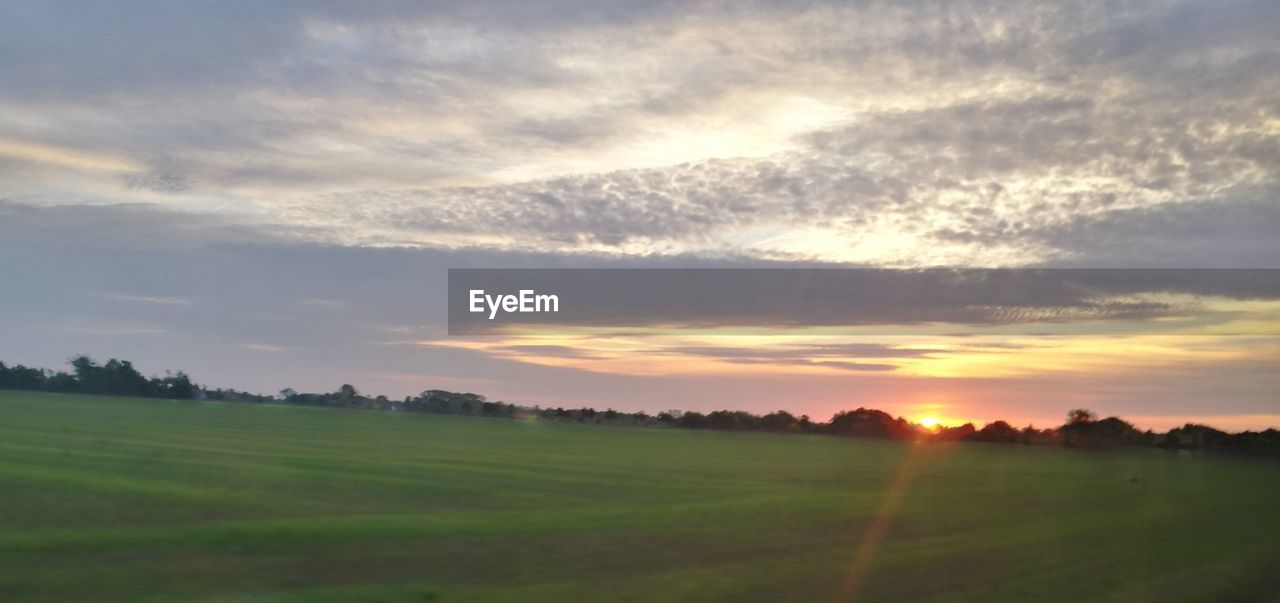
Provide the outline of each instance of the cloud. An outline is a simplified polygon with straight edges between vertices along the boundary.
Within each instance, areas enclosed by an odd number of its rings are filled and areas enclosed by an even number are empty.
[[[822,344],[766,346],[751,348],[729,346],[678,346],[657,348],[643,352],[649,354],[676,354],[693,356],[737,364],[780,365],[819,367],[858,372],[885,372],[897,370],[897,365],[880,362],[866,362],[865,359],[886,358],[927,358],[934,350],[895,347],[883,344],[854,343],[850,344]]]
[[[1129,213],[1174,213],[1185,203],[1206,206],[1202,220],[1216,220],[1213,208],[1265,213],[1277,193],[1280,121],[1273,103],[1280,81],[1274,73],[1276,9],[1267,2],[1244,0],[1218,4],[1117,2],[1054,3],[974,0],[939,8],[919,3],[603,3],[360,4],[222,4],[204,7],[90,5],[65,11],[55,2],[23,7],[0,28],[0,82],[10,93],[0,108],[0,136],[11,151],[0,165],[7,197],[34,203],[148,202],[188,209],[227,208],[260,224],[307,231],[325,241],[361,245],[479,246],[578,253],[737,255],[894,265],[1138,264],[1162,256],[1134,245],[1091,254],[1087,242]],[[1272,248],[1260,242],[1241,251],[1227,232],[1205,243],[1200,264],[1261,263]],[[1174,247],[1177,235],[1151,232],[1141,245]]]
[[[341,300],[317,298],[299,300],[299,303],[311,306],[331,308],[338,308],[349,305],[347,301]]]
[[[490,350],[496,353],[505,355],[520,356],[528,355],[543,357],[575,358],[579,359],[588,358],[600,358],[600,356],[577,347],[558,345],[536,344],[501,345]]]
[[[726,346],[688,346],[661,348],[653,351],[660,353],[672,353],[698,355],[710,355],[725,359],[792,358],[811,358],[816,357],[839,358],[851,357],[862,358],[883,358],[928,357],[935,350],[918,348],[905,348],[882,344],[851,343],[847,344],[828,344],[792,345],[773,347],[767,349]]]
[[[102,294],[103,296],[112,300],[147,304],[166,305],[186,305],[191,303],[191,300],[175,297],[168,297],[111,293]]]
[[[1280,270],[1148,269],[940,269],[918,270],[844,269],[822,266],[776,270],[777,265],[743,263],[725,270],[486,269],[449,271],[449,333],[456,335],[568,334],[642,327],[664,330],[682,329],[729,335],[776,334],[779,330],[830,327],[845,333],[903,334],[976,331],[986,333],[1109,333],[1114,335],[1158,332],[1188,334],[1212,327],[1214,333],[1266,334],[1276,331],[1271,322],[1280,303]],[[484,312],[470,312],[467,291],[501,292],[528,291],[556,294],[562,302],[558,311],[505,314],[499,321]]]
[[[847,371],[862,372],[886,372],[895,370],[899,367],[891,364],[854,362],[835,360],[815,360],[798,358],[788,359],[754,358],[729,358],[724,361],[737,364],[757,364],[803,366],[831,368]]]
[[[1224,202],[1220,201],[1197,201],[1146,208],[1121,209],[1098,215],[1076,217],[1026,230],[1018,235],[1060,249],[1071,250],[1057,262],[1064,265],[1108,266],[1127,265],[1187,268],[1271,268],[1277,266],[1275,258],[1280,257],[1280,241],[1274,234],[1280,231],[1280,206],[1272,198]],[[978,231],[970,234],[982,241],[984,235]],[[985,237],[1000,237],[1000,233],[988,233]]]
[[[147,327],[119,326],[66,326],[55,330],[68,334],[77,335],[110,337],[114,338],[120,337],[155,335],[166,333],[164,329]]]
[[[365,248],[320,243],[225,218],[195,220],[187,213],[142,206],[31,207],[8,203],[0,207],[0,279],[21,286],[0,288],[0,360],[57,368],[72,354],[133,359],[147,373],[184,369],[201,383],[268,393],[286,387],[328,392],[349,381],[368,392],[402,396],[432,387],[471,388],[492,398],[516,402],[648,410],[742,408],[765,413],[780,405],[822,418],[839,408],[869,405],[906,413],[909,404],[942,396],[984,418],[1057,419],[1065,408],[1086,404],[1101,412],[1223,415],[1264,413],[1273,405],[1275,338],[1262,337],[1166,339],[1132,352],[1109,339],[1104,350],[1112,354],[1094,362],[1120,375],[1080,379],[1053,350],[1068,340],[1057,338],[1030,350],[1010,342],[964,339],[941,345],[930,339],[894,344],[831,340],[790,344],[786,338],[745,344],[730,339],[715,345],[647,340],[633,329],[579,342],[497,341],[500,352],[436,345],[380,345],[389,332],[409,330],[415,340],[444,338],[446,269],[458,267],[571,267],[784,266],[776,261],[540,254],[479,249]],[[620,368],[643,361],[650,353],[676,359],[673,366],[688,369],[709,360],[740,368],[733,378],[693,371],[656,377],[526,362],[529,357],[553,357],[568,363],[603,363],[614,340],[634,340],[645,352],[616,360]],[[953,375],[911,376],[938,363],[955,363],[959,359],[1017,373],[1011,377],[957,378]],[[103,292],[126,297],[186,298],[191,304],[104,303]],[[303,304],[308,299],[344,300],[338,305]]]
[[[963,0],[942,6],[927,2],[527,2],[91,3],[55,1],[6,6],[0,42],[0,276],[24,286],[0,288],[0,305],[22,319],[0,324],[1,351],[57,364],[72,348],[191,370],[210,380],[271,391],[355,369],[369,375],[429,374],[484,379],[506,393],[620,400],[670,397],[668,386],[521,363],[456,349],[374,345],[390,327],[412,326],[415,339],[442,335],[444,269],[465,266],[885,266],[1276,267],[1280,152],[1278,8],[1265,0],[1219,2]],[[672,381],[701,396],[791,395],[792,384]],[[1122,295],[1086,312],[1155,316],[1179,309]],[[117,326],[165,332],[165,348],[125,335],[87,335]],[[1187,377],[1167,376],[1148,394],[1188,400]],[[268,367],[243,342],[288,347]],[[846,378],[889,378],[894,371],[848,371]],[[65,316],[83,317],[84,334],[68,331]],[[899,363],[866,350],[865,365]],[[145,303],[144,298],[191,300],[190,304]]]
[[[1261,230],[1252,224],[1274,222],[1271,199],[1280,192],[1276,157],[1280,157],[1278,132],[1250,128],[1257,105],[1241,107],[1236,115],[1199,116],[1194,105],[1147,116],[1153,104],[1099,103],[1081,95],[953,105],[944,108],[866,116],[859,124],[810,134],[803,148],[764,159],[723,159],[659,168],[589,174],[501,186],[348,193],[306,199],[280,208],[291,222],[314,223],[317,214],[355,226],[377,241],[479,243],[519,247],[547,246],[578,251],[721,253],[728,250],[763,256],[881,263],[1011,265],[1060,262],[1146,265],[1161,252],[1142,253],[1143,243],[1151,249],[1181,245],[1186,229],[1196,229],[1210,238],[1197,265],[1263,265],[1274,247],[1252,234],[1261,248],[1242,249],[1232,237]],[[1145,215],[1144,239],[1121,255],[1091,252],[1091,229],[1103,230],[1133,214]],[[1074,229],[1082,236],[1053,236]]]

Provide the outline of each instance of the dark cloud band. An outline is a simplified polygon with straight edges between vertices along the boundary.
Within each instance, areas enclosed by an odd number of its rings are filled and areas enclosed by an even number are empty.
[[[979,328],[1006,334],[1051,333],[1068,334],[1100,330],[1108,334],[1150,333],[1154,324],[1192,324],[1223,319],[1199,303],[1206,298],[1280,302],[1280,269],[939,269],[917,270],[850,269],[454,269],[449,271],[449,334],[478,335],[511,332],[514,327],[659,327],[689,329],[731,328],[736,333],[770,333],[779,328],[812,327],[877,328],[884,335],[882,327]],[[1253,325],[1236,333],[1217,330],[1213,334],[1272,335]],[[555,296],[555,309],[531,303],[538,296]],[[509,297],[510,305],[475,302]]]

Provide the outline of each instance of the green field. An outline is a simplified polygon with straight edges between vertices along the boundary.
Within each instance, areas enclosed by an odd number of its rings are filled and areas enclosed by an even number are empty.
[[[1156,451],[1096,453],[980,444],[905,444],[815,436],[758,435],[571,425],[397,413],[0,392],[0,601],[398,602],[453,601],[710,601],[903,600],[1255,600],[1280,597],[1280,463],[1181,456]]]

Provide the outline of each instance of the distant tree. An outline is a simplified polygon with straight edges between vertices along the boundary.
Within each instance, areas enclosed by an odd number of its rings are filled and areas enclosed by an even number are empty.
[[[72,367],[77,377],[82,380],[92,377],[97,367],[92,359],[84,354],[71,359],[69,363]]]
[[[790,413],[783,410],[779,410],[763,416],[759,418],[758,423],[760,429],[778,432],[795,431],[799,429],[799,422],[795,416]]]
[[[1045,430],[1040,430],[1031,425],[1029,425],[1022,429],[1019,435],[1019,441],[1024,444],[1048,444],[1053,443],[1056,433],[1053,429]]]
[[[610,409],[600,413],[589,407],[578,409],[526,407],[498,401],[490,402],[480,395],[427,389],[416,397],[405,396],[403,404],[393,403],[386,396],[364,397],[350,384],[343,384],[336,393],[300,393],[288,387],[278,393],[289,404],[486,416],[639,425],[665,425],[692,429],[757,430],[903,439],[966,440],[1102,448],[1126,445],[1202,450],[1223,453],[1280,458],[1280,431],[1228,433],[1207,426],[1191,424],[1163,433],[1140,431],[1117,416],[1100,420],[1088,409],[1072,409],[1062,427],[1039,430],[1029,425],[1020,431],[1003,421],[993,421],[978,431],[972,423],[926,432],[906,420],[875,409],[864,408],[836,413],[827,423],[814,423],[806,414],[797,418],[782,409],[761,417],[745,411],[719,410],[710,413],[667,411],[652,417],[643,412],[627,413]],[[71,373],[0,363],[0,388],[232,401],[243,402],[276,402],[277,398],[228,389],[211,390],[197,386],[184,372],[146,379],[128,360],[111,359],[101,366],[85,354],[70,359]]]
[[[1077,408],[1068,412],[1067,424],[1075,424],[1093,422],[1096,418],[1096,414],[1089,410],[1081,408]]]
[[[875,409],[859,408],[853,411],[842,411],[833,416],[828,425],[828,432],[838,435],[861,437],[904,439],[911,439],[916,437],[916,431],[908,422],[901,418],[895,419],[887,413]]]
[[[1092,421],[1080,420],[1063,425],[1058,431],[1065,446],[1071,447],[1094,448],[1107,448],[1138,443],[1141,435],[1131,424],[1116,417],[1110,417],[1102,420]]]
[[[805,414],[800,416],[797,422],[797,427],[804,432],[818,431],[819,427],[813,423],[809,415]]]
[[[44,370],[26,367],[20,364],[8,368],[0,362],[0,388],[15,389],[43,389],[47,383],[47,377]]]
[[[692,411],[682,413],[678,419],[678,425],[683,428],[698,429],[707,427],[707,417],[701,413]]]
[[[174,375],[164,380],[164,384],[166,397],[173,399],[181,399],[190,400],[195,398],[197,389],[186,374],[180,371]]]
[[[972,423],[967,423],[954,427],[940,426],[932,438],[941,441],[957,441],[969,439],[978,431]]]
[[[719,410],[709,413],[705,418],[706,426],[712,429],[725,430],[744,430],[754,428],[759,418],[745,411],[739,411]]]
[[[79,383],[74,375],[63,371],[58,371],[47,376],[46,383],[46,387],[49,391],[60,392],[74,392],[79,391]]]
[[[1019,439],[1021,432],[1001,419],[985,425],[982,429],[970,435],[967,439],[974,441],[1001,443],[1016,443]]]
[[[149,380],[136,370],[129,361],[123,361],[113,358],[103,365],[98,365],[88,356],[83,355],[73,358],[70,362],[75,374],[75,390],[84,393],[141,396],[162,396],[161,380]]]

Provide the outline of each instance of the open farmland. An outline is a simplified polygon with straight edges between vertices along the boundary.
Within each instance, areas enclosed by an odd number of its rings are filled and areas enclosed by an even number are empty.
[[[583,600],[599,601],[960,600],[1250,600],[1273,597],[1280,587],[1280,463],[1180,455],[1155,450],[1091,453],[1052,448],[971,444],[913,444],[837,438],[610,427],[443,416],[0,391],[0,601],[373,602]]]

